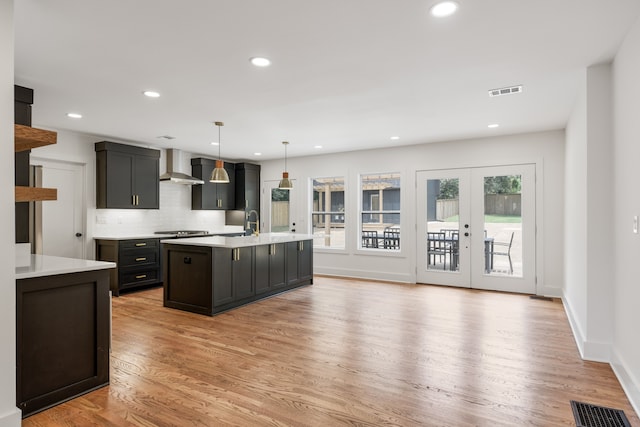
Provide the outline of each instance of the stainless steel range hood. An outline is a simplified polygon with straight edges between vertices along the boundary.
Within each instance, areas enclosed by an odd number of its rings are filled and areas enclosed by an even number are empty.
[[[187,174],[180,171],[182,163],[182,151],[175,149],[166,149],[166,173],[160,176],[160,181],[168,181],[180,184],[191,185],[204,184],[204,181]]]

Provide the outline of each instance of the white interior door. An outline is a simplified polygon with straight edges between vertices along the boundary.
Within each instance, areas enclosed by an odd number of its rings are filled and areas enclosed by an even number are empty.
[[[32,165],[42,165],[42,186],[46,188],[57,188],[57,201],[42,201],[42,254],[46,255],[85,259],[85,208],[84,165],[32,158]]]
[[[513,165],[506,166],[417,172],[418,207],[417,212],[417,230],[419,238],[417,242],[417,282],[526,293],[536,293],[535,276],[535,165]]]

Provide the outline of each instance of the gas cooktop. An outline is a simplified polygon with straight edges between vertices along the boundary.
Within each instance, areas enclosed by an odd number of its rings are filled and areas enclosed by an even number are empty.
[[[157,234],[173,235],[181,237],[186,236],[204,236],[209,235],[209,231],[199,230],[175,230],[171,231],[158,231],[154,233]]]

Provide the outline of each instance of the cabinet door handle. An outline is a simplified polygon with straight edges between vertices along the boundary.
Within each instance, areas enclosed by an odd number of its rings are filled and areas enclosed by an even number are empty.
[[[134,277],[137,279],[143,279],[147,277],[147,275],[145,274],[141,275],[138,275]]]
[[[148,244],[144,243],[136,243],[135,246],[138,247],[146,246]]]
[[[132,205],[136,206],[134,205],[136,205],[136,201],[135,197],[137,196],[133,195],[132,196]]]
[[[237,253],[236,260],[239,261],[240,259],[240,252],[239,248],[236,249]]]
[[[299,241],[298,244],[298,249],[299,251],[303,251],[304,249],[304,243],[303,241]]]
[[[135,261],[139,262],[141,261],[145,261],[148,259],[145,257],[138,257],[140,258],[136,258]]]
[[[136,200],[136,205],[139,205],[139,195],[137,195],[135,196]]]

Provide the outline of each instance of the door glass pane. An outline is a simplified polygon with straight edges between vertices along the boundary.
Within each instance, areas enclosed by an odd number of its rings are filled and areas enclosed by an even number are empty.
[[[523,272],[522,239],[522,175],[503,175],[501,176],[485,176],[484,181],[484,199],[485,267],[485,274],[518,277],[522,277]]]
[[[271,232],[289,232],[289,227],[290,191],[285,189],[273,188],[271,192]]]
[[[427,249],[426,253],[427,259],[426,265],[428,270],[453,271],[459,271],[459,214],[459,179],[455,178],[448,179],[427,179],[427,195],[426,199],[427,207]]]

